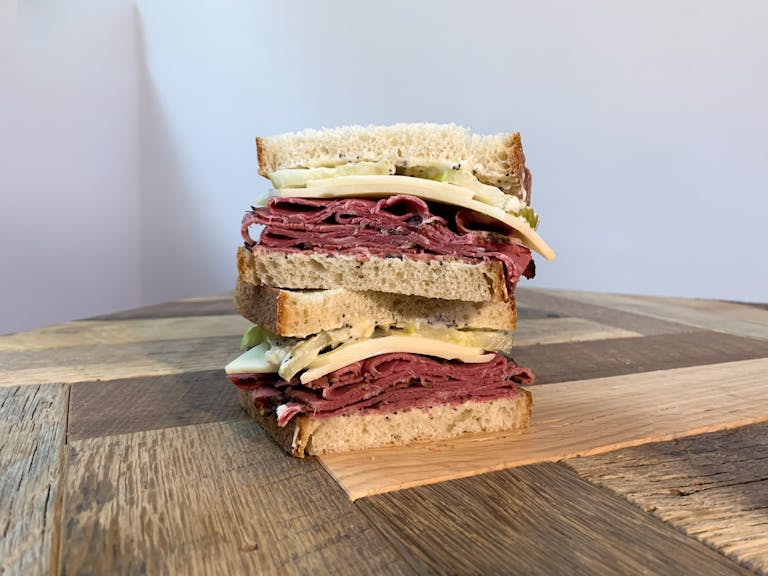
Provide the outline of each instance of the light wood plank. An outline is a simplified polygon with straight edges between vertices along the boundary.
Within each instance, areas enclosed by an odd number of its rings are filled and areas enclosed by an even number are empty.
[[[768,311],[752,306],[721,301],[681,298],[642,296],[573,291],[548,291],[544,291],[558,297],[666,320],[671,320],[692,326],[754,338],[768,339]]]
[[[685,536],[613,494],[589,484],[564,467],[554,464],[541,464],[360,499],[356,504],[400,546],[406,549],[425,566],[425,572],[437,574],[544,574],[548,575],[639,574],[747,574],[745,570],[707,547]]]
[[[753,570],[768,574],[768,424],[764,423],[731,430],[621,450],[597,456],[567,460],[568,464],[589,480],[614,491],[687,534],[695,537]]]
[[[68,390],[65,385],[50,385],[0,389],[0,502],[0,573],[6,575],[46,574],[51,569],[52,555],[56,548],[60,473],[66,425]]]
[[[569,318],[530,319],[519,323],[514,334],[514,342],[516,346],[599,340],[615,338],[621,338],[642,337],[641,333],[614,327],[578,318]]]
[[[252,324],[240,316],[230,315],[212,315],[196,317],[121,320],[117,321],[76,321],[0,337],[0,351],[26,351],[101,345],[115,345],[144,342],[229,336],[242,336],[243,332]]]
[[[240,336],[225,336],[212,338],[176,340],[54,349],[44,351],[0,352],[0,386],[34,385],[51,382],[71,383],[98,380],[103,381],[137,377],[166,375],[205,370],[223,369],[227,362],[239,354]]]
[[[405,574],[413,572],[394,547],[390,545],[315,461],[289,458],[252,423],[242,421],[174,428],[71,442],[69,446],[60,570],[66,574],[256,574]]]
[[[760,422],[768,419],[768,358],[746,361],[693,367],[550,385],[533,388],[533,423],[525,433],[475,435],[444,442],[414,444],[410,446],[322,456],[321,462],[354,499],[373,494],[527,464],[605,452],[619,448]]]
[[[640,333],[646,335],[671,334],[690,331],[690,326],[665,319],[653,318],[649,316],[621,310],[601,305],[599,301],[593,303],[560,296],[561,291],[522,287],[518,287],[515,293],[518,308],[519,326],[523,324],[529,310],[533,311],[535,316],[541,316],[541,312],[545,311],[548,315],[580,318],[601,324]]]

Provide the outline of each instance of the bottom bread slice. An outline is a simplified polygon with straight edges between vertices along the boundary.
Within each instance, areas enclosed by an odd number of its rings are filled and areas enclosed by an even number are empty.
[[[247,413],[259,423],[279,445],[294,456],[302,457],[306,454],[313,455],[358,450],[386,446],[404,445],[419,440],[437,440],[451,438],[470,433],[526,429],[530,420],[532,400],[530,392],[519,387],[520,394],[513,398],[505,398],[483,402],[471,401],[457,405],[434,406],[428,409],[413,408],[388,414],[357,414],[320,418],[303,415],[295,417],[284,427],[278,427],[275,411],[265,411],[254,405],[249,392],[240,390],[240,403]]]

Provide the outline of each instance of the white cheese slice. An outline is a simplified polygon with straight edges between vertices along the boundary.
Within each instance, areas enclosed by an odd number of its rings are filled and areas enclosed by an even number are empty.
[[[464,346],[457,344],[416,336],[385,336],[385,337],[365,339],[347,344],[319,356],[309,364],[308,368],[300,377],[300,381],[305,384],[336,370],[358,361],[382,354],[403,352],[426,355],[451,360],[458,360],[468,363],[479,363],[488,362],[496,356],[492,353],[485,353],[482,348]]]
[[[225,366],[225,374],[232,374],[261,373],[273,373],[278,371],[279,364],[275,365],[274,363],[267,360],[266,354],[269,350],[269,345],[266,343],[261,343],[242,354],[233,360]]]
[[[474,200],[475,193],[471,190],[454,184],[406,176],[390,175],[382,176],[345,176],[307,182],[306,188],[286,188],[274,190],[274,194],[279,197],[322,198],[367,197],[377,198],[403,194],[415,196],[425,200],[467,208],[488,216],[511,227],[525,244],[549,260],[555,259],[555,253],[524,218],[510,214],[497,207]]]

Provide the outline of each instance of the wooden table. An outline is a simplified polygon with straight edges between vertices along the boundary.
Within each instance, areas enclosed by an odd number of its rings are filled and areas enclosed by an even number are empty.
[[[0,337],[0,574],[130,574],[333,573],[338,574],[443,573],[470,574],[718,574],[768,571],[768,330],[768,306],[520,288],[517,361],[534,368],[540,381],[534,393],[534,421],[529,435],[511,439],[531,464],[501,470],[515,459],[487,466],[490,472],[424,485],[352,499],[353,469],[343,488],[331,474],[336,463],[286,457],[239,409],[234,388],[223,376],[222,366],[234,355],[246,323],[232,311],[231,296],[186,300]],[[542,416],[560,393],[567,409],[582,408],[601,438],[563,438],[564,460],[552,449],[537,463],[535,443],[558,418]],[[648,390],[664,430],[637,433],[636,400],[600,400],[612,390]],[[387,460],[372,457],[376,473],[386,475]],[[584,421],[563,428],[580,437]],[[421,452],[426,459],[452,448]],[[695,412],[698,424],[686,422]]]

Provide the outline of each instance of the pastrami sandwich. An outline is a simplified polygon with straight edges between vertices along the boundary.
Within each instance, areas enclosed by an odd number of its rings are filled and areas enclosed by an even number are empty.
[[[533,383],[532,371],[516,365],[510,355],[516,317],[513,293],[520,276],[533,277],[532,249],[551,259],[555,255],[535,230],[539,218],[530,207],[530,174],[525,167],[519,134],[478,136],[456,126],[412,124],[386,127],[350,127],[257,139],[259,170],[274,186],[266,202],[247,213],[241,226],[245,245],[238,250],[237,308],[254,326],[243,338],[244,353],[225,368],[230,379],[240,388],[242,406],[294,455],[317,454],[452,437],[463,433],[524,428],[530,417],[530,394],[517,385]]]

